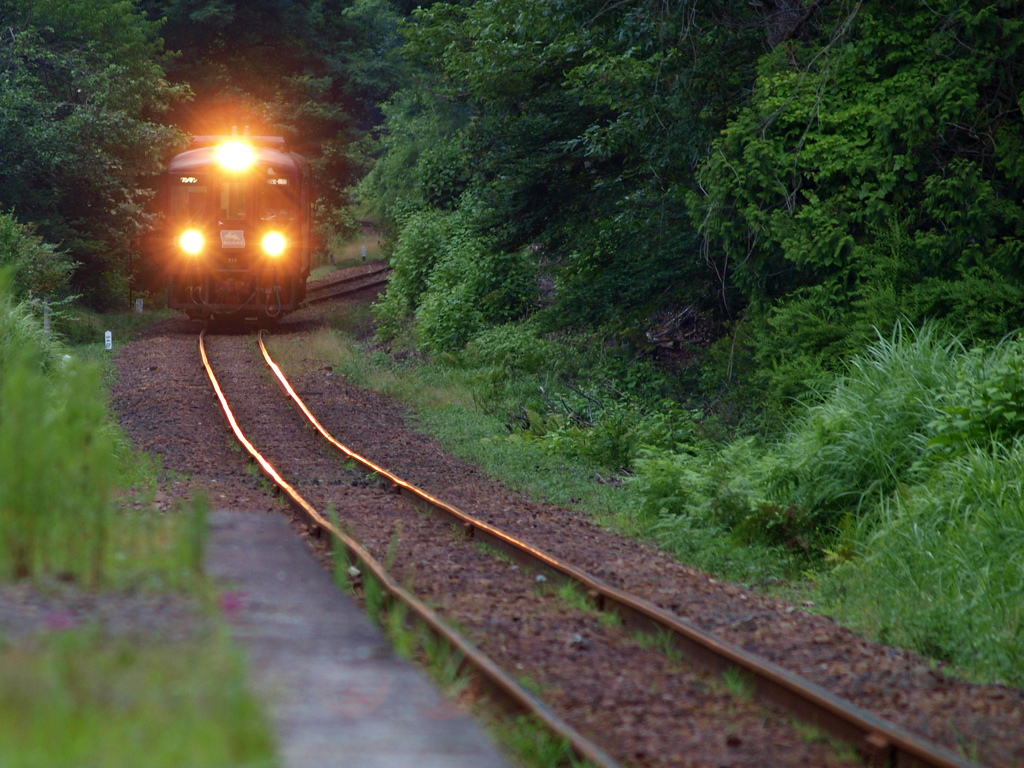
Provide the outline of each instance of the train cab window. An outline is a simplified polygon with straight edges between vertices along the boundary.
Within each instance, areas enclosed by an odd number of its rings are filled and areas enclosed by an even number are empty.
[[[207,186],[204,180],[198,177],[187,176],[182,178],[176,183],[172,184],[170,192],[170,214],[173,219],[181,221],[197,221],[205,218],[207,211]]]
[[[259,205],[259,215],[262,220],[291,221],[295,218],[297,207],[295,195],[297,188],[292,178],[284,177],[273,177],[267,179],[267,183],[260,188]]]
[[[243,182],[222,182],[220,193],[220,211],[219,215],[220,221],[243,221],[246,217],[246,200],[247,184]]]

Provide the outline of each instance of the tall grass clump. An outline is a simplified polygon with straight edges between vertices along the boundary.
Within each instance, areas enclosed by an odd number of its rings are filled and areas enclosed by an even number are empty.
[[[824,583],[821,591],[836,615],[892,644],[908,646],[934,658],[953,663],[984,678],[1001,680],[1016,686],[1024,686],[1024,440],[1017,438],[1007,445],[993,444],[975,447],[954,458],[937,463],[923,482],[887,497],[880,506],[877,523],[857,540],[858,557],[839,566]]]
[[[0,578],[24,578],[47,572],[66,573],[96,581],[102,578],[112,488],[116,474],[115,440],[107,421],[99,369],[60,357],[54,347],[47,341],[25,307],[0,294],[0,508]]]
[[[791,508],[810,531],[836,530],[847,525],[849,519],[869,517],[877,506],[902,483],[911,482],[927,443],[932,437],[938,404],[955,389],[959,377],[961,348],[955,340],[939,338],[933,326],[925,325],[919,332],[905,331],[899,325],[889,339],[881,339],[851,361],[847,373],[837,379],[820,404],[809,407],[774,450],[775,463],[766,480],[765,495],[770,502]]]
[[[880,340],[850,362],[847,373],[835,378],[830,391],[821,393],[820,403],[807,407],[777,444],[764,446],[749,438],[713,451],[647,455],[637,462],[638,480],[645,496],[644,511],[660,518],[654,532],[670,545],[695,527],[726,532],[739,547],[754,544],[797,554],[810,564],[849,552],[849,538],[861,521],[872,520],[879,504],[919,472],[943,397],[955,389],[960,369],[954,340],[941,340],[930,325],[915,333],[898,327],[890,338]]]
[[[986,678],[1024,685],[1024,338],[1010,338],[993,347],[966,350],[954,339],[942,339],[928,326],[915,333],[899,330],[852,360],[846,373],[796,420],[781,440],[769,446],[749,438],[715,449],[693,448],[685,452],[648,452],[637,464],[637,484],[653,531],[663,543],[691,561],[744,579],[769,578],[781,563],[792,573],[815,572],[821,599],[831,612],[885,642],[903,645]]]
[[[26,303],[15,301],[11,295],[11,272],[7,269],[0,269],[0,378],[2,378],[11,358],[29,349],[36,356],[39,366],[45,369],[52,367],[61,357],[59,348],[45,333],[43,328]]]

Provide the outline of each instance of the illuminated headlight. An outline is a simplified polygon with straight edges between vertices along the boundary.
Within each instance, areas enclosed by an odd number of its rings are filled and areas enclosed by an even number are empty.
[[[274,257],[280,256],[285,251],[286,245],[286,239],[281,233],[275,232],[270,232],[264,236],[262,243],[262,247],[267,254]]]
[[[255,161],[255,156],[252,148],[249,144],[239,141],[230,141],[220,145],[217,151],[217,159],[222,166],[231,171],[243,171],[250,167]]]
[[[198,230],[188,230],[181,235],[179,242],[182,249],[186,252],[192,255],[197,255],[202,251],[204,244],[204,237]]]

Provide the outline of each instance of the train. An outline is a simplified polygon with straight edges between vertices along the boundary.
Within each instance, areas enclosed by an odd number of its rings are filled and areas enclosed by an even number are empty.
[[[304,299],[314,245],[311,216],[313,197],[313,179],[309,162],[291,149],[285,139],[278,136],[194,136],[189,149],[174,156],[166,167],[160,196],[162,259],[170,308],[184,311],[192,319],[209,320],[232,318],[272,322],[297,309]]]

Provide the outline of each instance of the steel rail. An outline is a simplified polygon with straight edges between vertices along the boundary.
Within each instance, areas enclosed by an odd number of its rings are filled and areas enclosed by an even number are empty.
[[[419,623],[462,655],[464,664],[472,669],[477,680],[507,713],[533,715],[553,733],[567,742],[577,758],[588,761],[598,768],[622,768],[610,756],[574,729],[462,635],[442,621],[436,613],[402,587],[366,549],[317,510],[288,483],[246,437],[239,426],[216,377],[205,349],[205,328],[199,335],[199,349],[203,364],[230,427],[236,438],[259,466],[264,475],[282,491],[293,508],[300,512],[315,529],[340,541],[350,557],[361,564],[364,574],[368,573],[380,583],[384,592],[392,601],[401,603]]]
[[[307,295],[304,300],[305,304],[315,303],[386,284],[390,275],[379,277],[382,273],[390,272],[390,267],[385,266],[356,276],[349,276],[324,284],[309,286],[307,290]],[[351,285],[365,279],[367,282],[356,285]]]
[[[332,290],[326,293],[316,293],[308,296],[302,301],[306,305],[313,304],[336,298],[358,293],[365,290],[382,286],[387,284],[389,278],[385,277],[357,285],[345,286]]]
[[[980,768],[951,750],[900,728],[772,662],[757,656],[644,599],[629,594],[431,495],[343,445],[328,432],[296,393],[267,350],[261,330],[257,338],[266,362],[285,391],[319,433],[334,447],[361,466],[387,480],[394,491],[401,494],[415,506],[461,525],[466,536],[481,540],[502,550],[520,563],[542,570],[559,580],[575,582],[584,588],[598,609],[618,612],[625,625],[645,630],[668,630],[676,648],[693,661],[719,671],[734,669],[749,677],[759,698],[782,707],[803,721],[812,723],[853,746],[869,764],[880,766],[913,766],[923,768]]]
[[[390,270],[390,266],[384,263],[382,263],[372,269],[353,275],[341,273],[340,275],[330,275],[321,279],[316,281],[307,287],[313,290],[325,289],[364,278],[377,275],[383,272]]]

